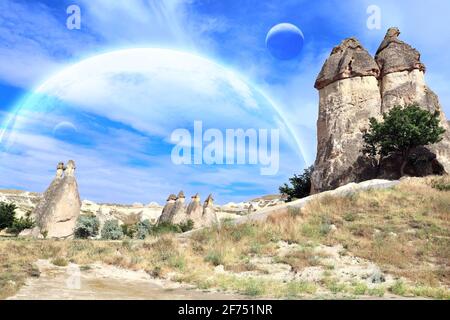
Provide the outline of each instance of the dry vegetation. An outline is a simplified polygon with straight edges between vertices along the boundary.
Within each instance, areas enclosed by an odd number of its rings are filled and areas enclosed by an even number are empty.
[[[200,288],[216,288],[250,295],[288,298],[321,296],[326,292],[333,294],[366,295],[382,296],[387,292],[404,296],[419,296],[450,299],[450,274],[449,270],[450,252],[450,192],[446,186],[450,185],[450,177],[434,177],[423,179],[407,179],[394,189],[369,191],[346,197],[334,198],[329,197],[310,203],[301,210],[290,210],[288,214],[272,217],[264,224],[246,224],[235,226],[225,222],[221,228],[204,230],[194,233],[189,239],[179,238],[171,234],[139,241],[100,241],[6,240],[0,241],[0,299],[15,293],[27,277],[37,275],[32,263],[38,259],[48,259],[58,266],[73,262],[83,266],[96,262],[100,262],[134,270],[143,269],[156,278],[171,275],[175,280],[194,284]],[[321,263],[323,256],[312,250],[319,244],[332,245],[341,244],[346,254],[350,254],[373,261],[385,272],[397,276],[398,280],[393,285],[372,287],[360,282],[342,283],[325,271],[321,282],[283,281],[268,277],[240,276],[244,273],[264,273],[251,259],[255,257],[269,257],[276,262],[290,265],[295,273],[307,267],[323,264],[324,269],[332,270],[334,266]],[[299,246],[297,250],[280,255],[279,241]],[[215,272],[216,266],[223,266],[225,272]]]

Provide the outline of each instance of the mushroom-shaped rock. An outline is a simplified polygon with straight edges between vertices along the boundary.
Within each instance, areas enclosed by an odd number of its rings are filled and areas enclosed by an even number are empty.
[[[398,38],[400,32],[398,28],[394,27],[388,29],[386,34],[376,53],[375,59],[380,69],[382,77],[387,74],[395,72],[408,71],[414,70],[416,69],[425,72],[425,67],[420,60],[420,54],[417,50]]]
[[[366,180],[372,178],[375,173],[375,169],[371,167],[370,159],[363,156],[361,152],[363,145],[363,133],[368,129],[370,117],[379,117],[381,102],[381,98],[378,83],[379,68],[375,61],[355,38],[350,38],[345,40],[333,49],[330,56],[326,61],[316,80],[315,86],[319,91],[319,114],[317,122],[317,154],[311,179],[313,193],[329,190],[350,182]]]
[[[167,199],[166,203],[159,218],[157,223],[159,224],[162,223],[167,223],[171,221],[171,217],[170,215],[175,204],[175,202],[177,198],[175,194],[170,194]]]
[[[34,213],[36,217],[37,227],[41,234],[45,234],[50,238],[70,238],[73,236],[77,218],[80,215],[81,201],[79,196],[78,187],[74,174],[75,170],[75,162],[70,160],[65,169],[63,163],[59,163],[57,167],[57,172],[55,178],[45,192],[41,200],[35,208]]]
[[[203,222],[203,226],[210,227],[208,226],[218,225],[219,221],[214,207],[214,200],[211,194],[210,194],[205,201],[203,207],[203,214],[202,218]]]
[[[188,219],[192,220],[194,223],[194,228],[197,228],[202,226],[202,222],[203,210],[202,206],[200,202],[200,197],[198,193],[197,194],[192,196],[191,198],[191,202],[189,204],[187,208],[187,213]]]
[[[185,196],[183,191],[180,191],[175,202],[175,205],[173,206],[171,214],[170,213],[171,218],[171,222],[174,224],[178,224],[183,223],[187,221],[187,216],[185,204]]]
[[[338,80],[356,77],[371,76],[378,77],[380,72],[378,66],[370,54],[363,47],[357,39],[353,38],[348,38],[341,42],[338,46],[334,47],[329,57],[323,66],[315,82],[315,88],[319,90]]]

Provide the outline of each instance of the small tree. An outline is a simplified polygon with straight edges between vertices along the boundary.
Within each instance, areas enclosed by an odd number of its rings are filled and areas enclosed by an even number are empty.
[[[98,235],[100,223],[98,218],[93,215],[80,215],[77,220],[76,226],[75,229],[75,237],[77,238],[86,239],[90,237],[94,237]]]
[[[123,233],[122,229],[119,225],[117,220],[110,220],[106,221],[102,229],[101,233],[101,237],[102,239],[111,240],[118,240],[122,238],[123,237]]]
[[[313,169],[313,165],[308,168],[304,169],[303,174],[299,175],[295,175],[291,178],[288,179],[292,187],[285,183],[284,185],[279,187],[280,193],[287,195],[288,199],[286,200],[290,201],[308,196],[310,195],[311,183],[311,176]]]
[[[12,227],[15,220],[15,211],[17,207],[14,203],[10,203],[0,202],[0,230],[3,229]]]
[[[432,113],[419,107],[418,105],[414,104],[404,107],[396,106],[387,113],[383,113],[383,122],[379,122],[374,118],[370,118],[370,129],[363,135],[364,143],[363,153],[378,159],[378,165],[387,156],[393,154],[399,154],[402,158],[402,163],[400,169],[400,175],[403,176],[405,167],[408,162],[411,150],[417,147],[436,143],[442,140],[442,136],[445,131],[439,124],[439,112]]]

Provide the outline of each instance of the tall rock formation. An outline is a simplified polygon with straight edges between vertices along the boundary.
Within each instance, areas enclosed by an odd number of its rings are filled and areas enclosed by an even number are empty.
[[[177,198],[175,194],[171,194],[167,199],[166,203],[159,218],[158,219],[158,224],[163,223],[167,223],[171,222],[171,213],[174,206]]]
[[[214,207],[214,200],[211,194],[210,194],[205,201],[204,204],[203,208],[202,225],[207,227],[220,224]]]
[[[375,61],[356,38],[348,38],[334,48],[319,74],[314,87],[319,90],[319,114],[317,124],[318,145],[314,171],[311,178],[312,182],[312,192],[318,192],[335,188],[346,183],[372,178],[373,170],[370,160],[362,156],[363,136],[364,132],[368,127],[370,117],[377,117],[380,113],[381,100],[377,79],[380,71]]]
[[[80,214],[81,202],[79,195],[76,179],[74,174],[76,167],[74,161],[70,160],[65,168],[64,163],[57,164],[56,176],[43,195],[41,200],[36,207],[34,213],[36,217],[37,228],[41,234],[46,234],[50,238],[69,238],[73,236],[77,218]]]
[[[191,201],[188,206],[187,209],[187,218],[193,221],[194,223],[194,228],[198,228],[202,226],[203,207],[202,206],[200,202],[200,197],[198,193],[197,194],[191,197]]]
[[[171,218],[171,222],[174,224],[178,224],[183,223],[187,221],[187,216],[185,204],[185,196],[183,192],[184,191],[180,191],[170,214]]]
[[[376,53],[375,59],[380,69],[380,92],[382,99],[382,106],[381,111],[386,112],[395,106],[404,106],[410,104],[416,104],[431,112],[437,111],[440,115],[441,125],[446,131],[444,138],[441,142],[427,147],[431,153],[422,148],[415,153],[420,153],[415,157],[432,156],[427,160],[430,164],[428,173],[440,173],[438,164],[433,164],[433,156],[444,169],[448,173],[450,173],[450,128],[443,112],[437,96],[426,84],[424,74],[426,69],[424,65],[420,60],[420,53],[409,45],[399,39],[400,32],[398,28],[390,28]]]
[[[372,162],[362,154],[363,135],[369,126],[369,118],[374,117],[380,119],[382,115],[396,105],[403,106],[410,104],[416,104],[432,112],[439,112],[441,124],[446,130],[444,139],[435,145],[418,148],[412,152],[413,159],[404,171],[411,175],[418,175],[450,173],[450,128],[436,96],[427,86],[424,78],[425,66],[421,63],[419,52],[398,38],[400,31],[396,28],[390,28],[376,53],[374,60],[355,38],[347,39],[333,49],[330,56],[326,61],[316,80],[315,88],[319,90],[319,114],[317,124],[317,132],[318,138],[317,155],[311,179],[312,193],[333,189],[350,182],[358,182],[377,177],[398,178],[398,168],[401,164],[394,155],[382,163],[381,170],[377,170]]]

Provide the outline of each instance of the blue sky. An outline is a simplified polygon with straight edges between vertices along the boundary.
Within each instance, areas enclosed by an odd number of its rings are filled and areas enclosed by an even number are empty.
[[[165,1],[145,0],[114,1],[104,0],[37,1],[13,0],[0,0],[0,123],[24,96],[31,92],[53,74],[69,65],[91,56],[119,49],[142,47],[159,47],[191,52],[212,59],[240,73],[247,81],[260,87],[280,108],[303,145],[305,161],[310,164],[314,161],[316,144],[315,127],[317,117],[318,95],[313,87],[314,81],[324,61],[333,47],[346,37],[356,36],[373,55],[381,41],[387,28],[393,26],[400,27],[402,39],[418,49],[427,68],[426,78],[429,86],[438,94],[446,114],[450,114],[450,65],[447,60],[450,49],[450,33],[445,32],[447,17],[450,12],[450,2],[431,0],[425,2],[420,0],[380,1],[376,0],[320,1],[292,0],[279,1],[251,0],[169,0]],[[305,44],[301,54],[296,60],[280,61],[273,58],[265,48],[265,36],[272,26],[282,22],[289,22],[299,26],[305,37]],[[81,7],[81,30],[67,30],[66,25],[66,7],[75,3]],[[369,5],[377,5],[381,10],[381,30],[370,30],[365,26],[368,15],[366,11]],[[0,187],[14,184],[1,181]]]

